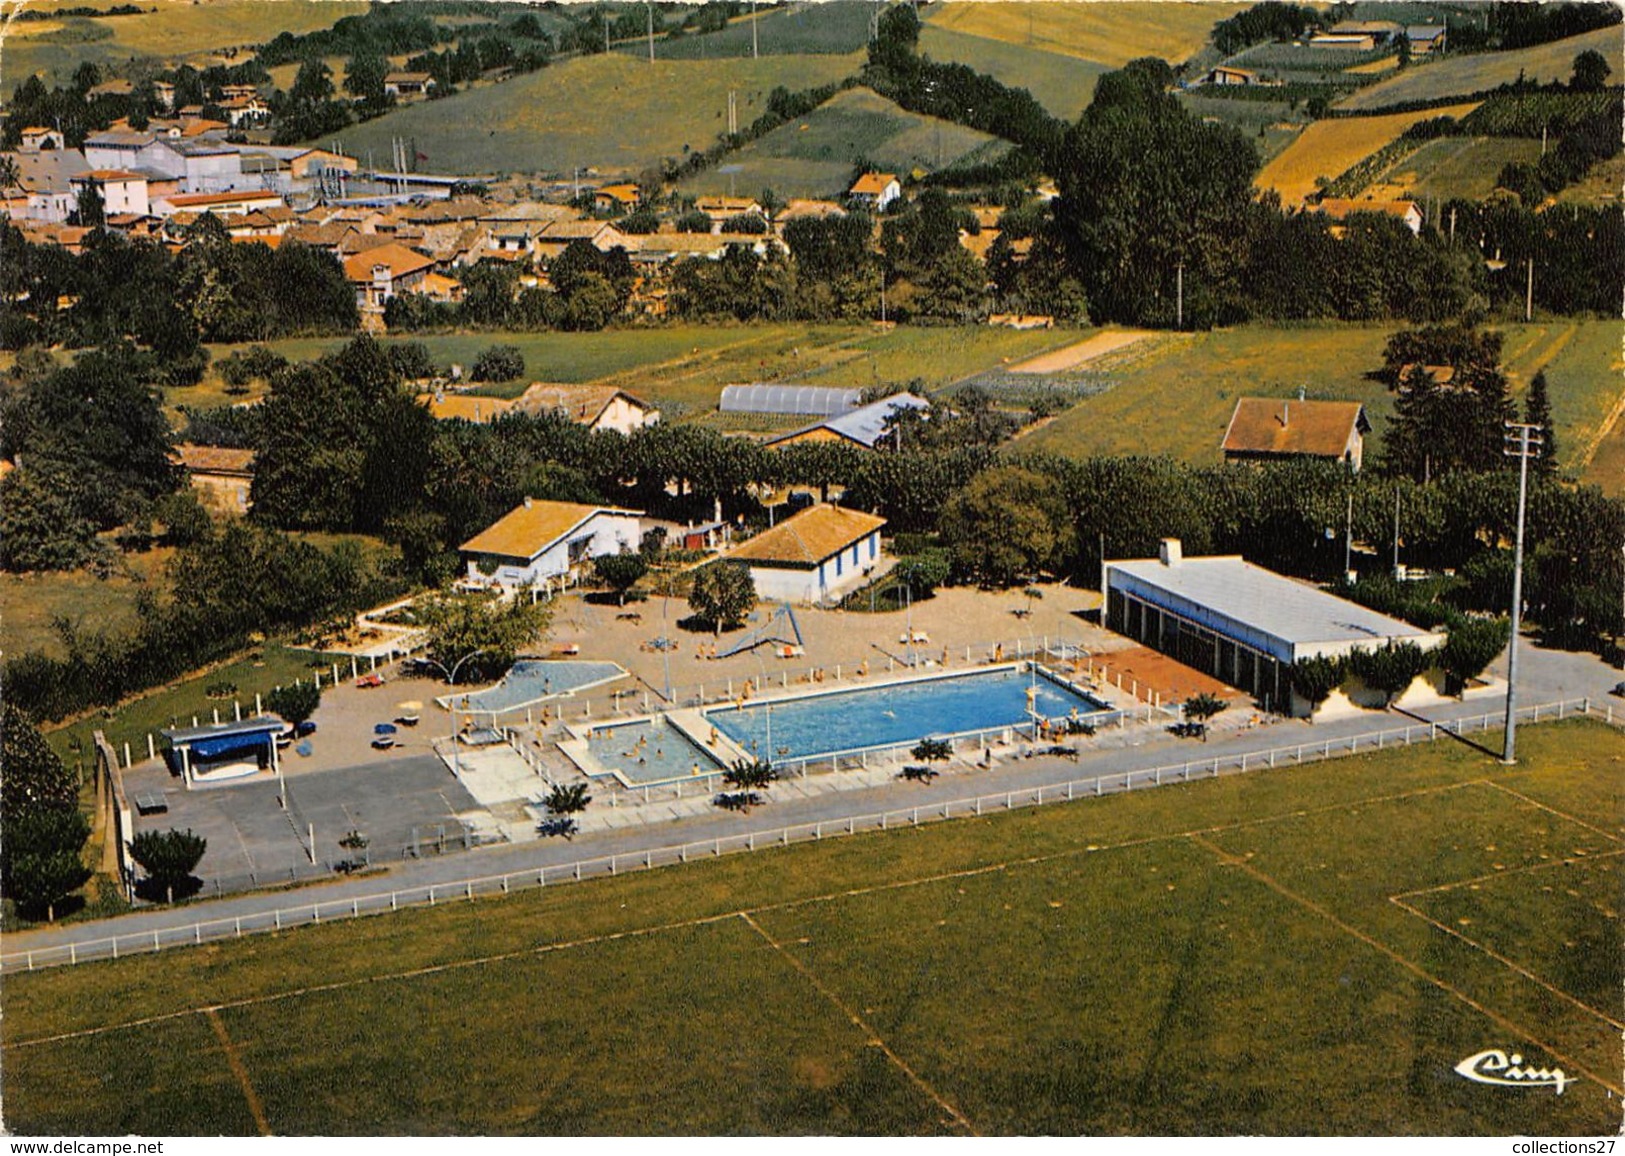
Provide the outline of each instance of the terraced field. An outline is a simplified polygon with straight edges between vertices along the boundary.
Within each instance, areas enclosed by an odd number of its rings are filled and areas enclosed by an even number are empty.
[[[1359,91],[1338,102],[1340,108],[1362,111],[1374,110],[1409,101],[1432,100],[1484,91],[1523,78],[1535,82],[1569,79],[1575,55],[1588,50],[1597,50],[1616,65],[1620,58],[1621,30],[1616,27],[1596,30],[1583,35],[1515,51],[1453,56],[1440,60],[1423,62]]]
[[[543,70],[442,100],[411,105],[346,131],[341,138],[350,155],[388,157],[391,137],[415,139],[430,171],[458,174],[537,172],[567,173],[579,166],[635,173],[665,157],[679,158],[690,150],[708,148],[726,128],[727,94],[735,90],[740,123],[747,124],[765,110],[767,93],[776,86],[797,90],[837,81],[857,70],[858,56],[810,55],[743,59],[646,62],[619,52],[565,60]]]
[[[1307,127],[1293,142],[1262,169],[1254,182],[1259,188],[1277,190],[1285,206],[1297,205],[1317,190],[1317,178],[1334,179],[1358,162],[1399,137],[1407,128],[1421,120],[1441,116],[1462,117],[1478,105],[1468,103],[1418,112],[1367,117],[1321,120]]]
[[[1138,57],[1156,56],[1178,64],[1204,46],[1215,23],[1247,8],[1246,4],[1227,2],[1198,3],[1125,0],[1111,3],[1064,2],[1042,3],[951,3],[934,5],[925,18],[929,24],[975,36],[1079,57],[1115,69]]]
[[[859,88],[842,92],[807,116],[784,125],[729,155],[725,164],[704,172],[682,183],[685,194],[737,193],[754,195],[769,186],[780,196],[826,197],[844,194],[858,161],[904,175],[917,168],[931,170],[948,167],[963,159],[992,160],[1009,147],[994,137],[953,123],[911,113],[869,90]]]

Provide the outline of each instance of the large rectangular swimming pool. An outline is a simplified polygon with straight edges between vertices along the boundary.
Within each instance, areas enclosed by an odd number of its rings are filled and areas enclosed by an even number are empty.
[[[1110,709],[1107,705],[1027,669],[1006,667],[754,704],[705,711],[707,720],[745,749],[768,758],[768,734],[771,729],[772,761],[796,760],[847,751],[913,743],[924,737],[939,737],[1029,724],[1028,691],[1033,690],[1033,709],[1048,719],[1093,715]]]

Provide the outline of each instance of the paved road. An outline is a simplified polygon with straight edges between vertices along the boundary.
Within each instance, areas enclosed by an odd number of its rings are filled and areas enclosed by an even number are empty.
[[[1190,759],[1197,763],[1303,744],[1309,747],[1401,729],[1419,717],[1436,723],[1465,719],[1500,711],[1500,699],[1477,699],[1466,702],[1446,702],[1408,716],[1396,713],[1372,713],[1313,725],[1285,720],[1202,744],[1149,733],[1141,744],[1105,751],[1079,761],[1037,758],[1008,761],[989,770],[958,770],[927,785],[901,782],[773,802],[744,816],[715,812],[677,822],[658,822],[583,835],[569,842],[552,838],[395,865],[386,875],[342,880],[293,892],[253,893],[168,908],[148,908],[109,920],[87,921],[5,936],[5,955],[74,943],[84,944],[113,935],[150,935],[156,930],[188,928],[199,921],[245,919],[320,901],[325,903],[561,865],[602,856],[626,855],[754,832],[767,837],[796,824],[844,822],[848,818],[1002,793],[1176,765]],[[1527,649],[1521,671],[1520,704],[1529,705],[1590,697],[1595,704],[1616,704],[1615,718],[1625,717],[1625,701],[1606,696],[1621,675],[1590,656]]]

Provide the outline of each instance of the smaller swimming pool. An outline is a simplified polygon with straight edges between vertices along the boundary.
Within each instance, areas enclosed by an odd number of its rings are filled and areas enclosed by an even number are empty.
[[[617,773],[627,783],[634,786],[645,786],[691,779],[722,770],[717,760],[662,715],[648,720],[593,728],[586,737],[587,751],[601,767]]]
[[[500,683],[475,692],[443,696],[437,700],[440,705],[462,711],[497,714],[518,710],[608,683],[626,676],[628,672],[617,663],[605,661],[555,660],[522,660],[515,663]]]

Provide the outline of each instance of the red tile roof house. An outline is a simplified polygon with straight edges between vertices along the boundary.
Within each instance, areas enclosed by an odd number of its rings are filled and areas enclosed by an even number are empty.
[[[901,196],[901,186],[896,174],[869,172],[859,177],[848,192],[848,199],[882,213]]]
[[[355,287],[357,306],[364,311],[381,312],[389,298],[403,294],[421,291],[426,278],[436,265],[435,260],[391,241],[344,259],[345,278]]]
[[[1344,462],[1356,472],[1363,463],[1363,440],[1371,428],[1363,406],[1359,402],[1315,401],[1300,399],[1240,398],[1221,446],[1226,462],[1264,462],[1303,458]]]

